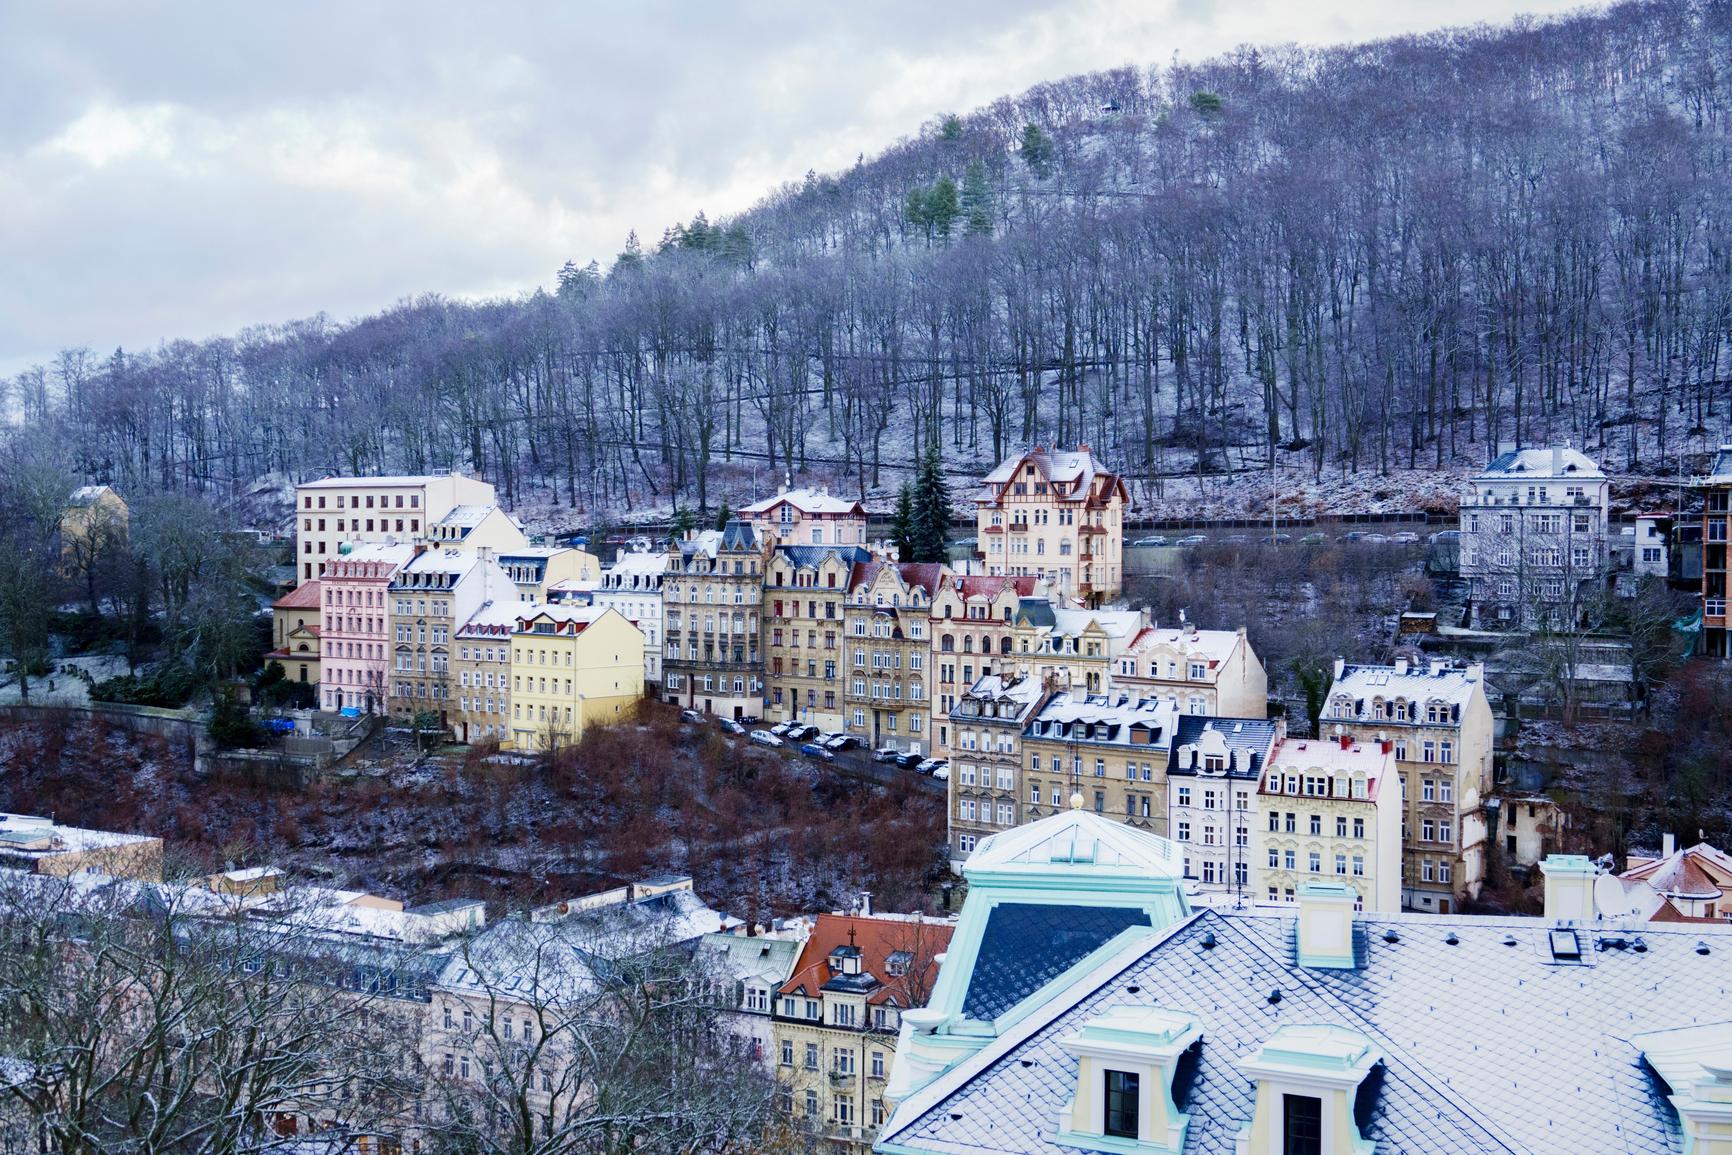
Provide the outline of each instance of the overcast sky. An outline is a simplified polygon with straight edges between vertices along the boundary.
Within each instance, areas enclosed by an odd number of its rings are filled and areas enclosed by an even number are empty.
[[[1040,81],[1123,64],[1202,58],[1244,42],[1338,42],[1579,6],[1554,0],[926,0],[906,3],[550,2],[540,3],[175,3],[0,0],[0,376],[75,344],[138,347],[317,313],[348,319],[422,292],[481,297],[547,285],[565,258],[608,260],[634,227],[647,242],[702,208],[713,218],[746,207],[779,182],[843,166],[907,134],[940,110],[965,111]]]

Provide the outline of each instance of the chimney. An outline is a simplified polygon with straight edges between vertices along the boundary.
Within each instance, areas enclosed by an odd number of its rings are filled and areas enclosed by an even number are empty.
[[[859,906],[859,912],[862,917],[872,917],[872,893],[869,891],[862,891],[860,895]]]
[[[1381,752],[1386,755],[1392,754],[1393,748],[1393,742],[1386,737],[1381,739],[1379,744]]]
[[[1345,665],[1344,658],[1337,657],[1334,663],[1334,680],[1338,681],[1343,677]]]
[[[1355,894],[1346,884],[1331,882],[1314,882],[1300,885],[1298,891],[1297,955],[1299,966],[1321,969],[1356,969],[1353,939]]]
[[[1676,836],[1672,833],[1668,832],[1662,835],[1662,858],[1669,858],[1676,852]]]
[[[1349,734],[1341,733],[1338,738],[1341,750],[1347,750],[1351,749],[1353,740]]]
[[[1564,455],[1564,448],[1560,446],[1554,446],[1551,451],[1551,472],[1554,477],[1563,475]]]
[[[1409,667],[1408,659],[1404,656],[1395,657],[1394,666],[1395,673],[1399,676],[1404,676],[1408,673]]]
[[[1596,912],[1593,891],[1597,870],[1586,856],[1551,854],[1539,865],[1544,877],[1544,917],[1549,922],[1593,922]]]
[[[1077,454],[1086,455],[1091,452],[1091,446],[1087,443],[1079,443],[1077,447]]]

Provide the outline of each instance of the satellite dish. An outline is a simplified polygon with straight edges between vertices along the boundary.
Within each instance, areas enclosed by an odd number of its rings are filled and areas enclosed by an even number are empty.
[[[1636,914],[1635,906],[1619,879],[1614,875],[1608,873],[1599,875],[1594,881],[1594,899],[1598,914],[1601,918],[1614,919]]]

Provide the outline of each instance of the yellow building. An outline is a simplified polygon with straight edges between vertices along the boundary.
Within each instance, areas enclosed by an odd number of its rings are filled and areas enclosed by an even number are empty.
[[[861,546],[866,544],[867,514],[861,502],[831,495],[826,487],[784,489],[775,496],[744,506],[737,515],[738,519],[753,527],[758,538],[776,545]]]
[[[109,485],[87,485],[75,489],[69,496],[59,520],[59,530],[62,570],[69,574],[92,582],[103,557],[116,547],[126,543],[129,531],[129,508],[124,499]]]
[[[768,722],[801,721],[832,733],[843,730],[843,646],[845,606],[854,566],[872,560],[864,547],[796,545],[776,547],[766,564],[762,598],[764,626]]]
[[[1001,827],[1031,822],[1066,808],[1073,793],[1080,793],[1087,809],[1165,837],[1168,833],[1167,764],[1179,714],[1170,702],[1160,699],[1137,699],[1124,695],[1089,695],[1058,692],[1033,713],[1023,731],[1023,776],[1014,793],[1023,806],[997,812],[994,825]],[[962,800],[958,817],[968,820],[967,802]]]
[[[511,639],[519,618],[535,609],[531,602],[515,600],[486,603],[456,630],[451,657],[452,703],[451,728],[458,741],[466,743],[495,742],[504,747],[511,746],[510,704]]]
[[[1267,677],[1264,667],[1250,645],[1243,626],[1236,630],[1200,630],[1181,616],[1179,625],[1163,627],[1148,622],[1113,660],[1113,685],[1140,695],[1165,697],[1177,702],[1182,713],[1220,717],[1259,718],[1267,715]]]
[[[1013,654],[1016,621],[1026,599],[1034,598],[1036,581],[1033,576],[946,575],[931,603],[931,688],[935,754],[948,755],[951,751],[949,715],[978,680],[998,671],[1001,660]]]
[[[450,728],[454,691],[451,667],[454,634],[483,604],[498,598],[510,598],[513,587],[502,569],[488,557],[461,549],[418,546],[412,559],[393,574],[388,590],[392,652],[388,696],[388,713],[407,721],[419,714],[436,714],[440,728]]]
[[[1072,452],[1040,447],[1004,461],[983,480],[983,492],[977,499],[977,552],[988,575],[1031,575],[1051,578],[1057,595],[1082,597],[1096,604],[1116,596],[1122,585],[1123,520],[1129,504],[1129,492],[1120,476],[1107,470],[1085,443]]]
[[[550,750],[580,741],[589,728],[632,718],[643,692],[642,631],[616,611],[590,606],[539,606],[519,615],[513,628],[511,666],[511,726],[513,743],[518,750]]]
[[[320,679],[321,583],[317,578],[298,586],[272,604],[272,650],[265,655],[265,663],[276,662],[282,665],[288,680],[318,686]]]
[[[995,674],[981,677],[953,706],[947,720],[953,739],[949,779],[949,855],[953,869],[960,869],[981,840],[1007,826],[1020,824],[1022,809],[1023,726],[1052,691],[1033,677]],[[1043,786],[1031,781],[1029,788],[1037,805],[1046,799]]]
[[[64,878],[86,870],[121,878],[161,881],[163,842],[159,837],[103,831],[58,825],[50,818],[11,814],[0,815],[0,868],[18,870]]]
[[[527,545],[496,553],[496,559],[516,587],[519,599],[538,604],[556,600],[549,592],[550,588],[558,586],[568,591],[599,584],[602,574],[600,562],[594,553],[571,547],[531,546]]]
[[[844,685],[844,733],[857,736],[873,748],[892,747],[898,750],[920,752],[930,749],[930,644],[928,636],[930,602],[945,573],[940,564],[875,561],[854,564],[844,609],[846,666]]]
[[[1276,745],[1259,786],[1253,825],[1260,835],[1261,855],[1253,855],[1253,895],[1267,902],[1295,902],[1303,884],[1329,882],[1349,887],[1354,897],[1354,909],[1378,913],[1397,913],[1401,907],[1401,801],[1392,742],[1360,742],[1344,735],[1341,739],[1285,739]]]
[[[938,971],[937,959],[950,943],[952,925],[918,917],[879,917],[820,914],[790,977],[779,989],[774,1010],[774,1056],[784,1111],[836,1145],[837,1150],[865,1153],[889,1114],[883,1094],[895,1054],[902,1012],[926,1004]]]

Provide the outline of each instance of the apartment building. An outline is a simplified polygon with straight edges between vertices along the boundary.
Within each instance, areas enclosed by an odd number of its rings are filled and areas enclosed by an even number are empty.
[[[1362,742],[1345,735],[1338,739],[1285,739],[1277,745],[1257,788],[1257,803],[1261,818],[1260,855],[1254,857],[1254,893],[1260,901],[1294,903],[1303,885],[1327,882],[1346,887],[1352,894],[1354,910],[1395,914],[1402,907],[1402,804],[1392,740]]]
[[[522,526],[516,517],[495,506],[457,505],[442,516],[431,522],[426,536],[429,543],[440,548],[463,549],[475,552],[487,550],[497,555],[528,547],[529,543]]]
[[[1574,627],[1593,614],[1593,600],[1602,592],[1607,571],[1609,480],[1594,461],[1568,446],[1522,449],[1506,446],[1482,471],[1471,478],[1460,504],[1460,574],[1469,585],[1470,620],[1481,627],[1529,629]]]
[[[1026,600],[1036,595],[1036,580],[1032,575],[1016,577],[945,574],[931,604],[932,684],[933,719],[937,730],[932,750],[939,754],[949,754],[948,715],[979,678],[992,674],[1013,652],[1017,615]]]
[[[1106,469],[1085,443],[1070,452],[1042,446],[1005,460],[984,479],[976,503],[977,553],[988,575],[1050,577],[1057,595],[1082,597],[1096,604],[1116,596],[1122,585],[1123,520],[1129,505],[1129,492],[1122,478]]]
[[[1283,721],[1255,718],[1213,717],[1179,714],[1167,764],[1168,830],[1183,854],[1183,877],[1204,892],[1230,894],[1247,903],[1253,899],[1251,876],[1258,838],[1256,827],[1256,794],[1262,773],[1286,730]]]
[[[760,643],[760,622],[766,553],[751,525],[735,519],[720,531],[693,532],[670,548],[663,580],[663,609],[666,644],[663,666],[663,691],[668,702],[737,719],[754,719],[764,716],[764,664]]]
[[[762,595],[765,647],[766,719],[773,722],[799,720],[828,732],[841,732],[843,725],[845,610],[850,579],[856,565],[871,561],[871,554],[862,546],[777,545],[767,561]]]
[[[859,738],[873,748],[887,747],[920,753],[930,748],[930,605],[945,573],[941,565],[874,560],[855,563],[850,574],[844,611],[845,676],[843,683],[843,732]]]
[[[638,625],[645,638],[644,658],[645,678],[653,695],[658,696],[662,680],[663,626],[663,599],[662,586],[667,564],[666,553],[658,551],[639,550],[621,552],[612,565],[602,572],[600,582],[591,595],[591,604],[613,608]]]
[[[538,604],[558,600],[555,590],[595,589],[599,586],[602,571],[598,557],[584,550],[570,547],[525,545],[497,553],[496,559],[517,588],[517,598]]]
[[[1032,598],[1024,603],[1017,616],[1013,632],[1014,668],[1043,680],[1055,680],[1058,684],[1085,694],[1105,693],[1111,686],[1115,660],[1142,626],[1142,612],[1127,610],[1076,609]]]
[[[718,1008],[718,1029],[726,1035],[728,1048],[734,1057],[755,1062],[772,1075],[777,1067],[773,1010],[781,988],[792,974],[805,941],[799,938],[714,932],[699,940],[697,961],[711,983]]]
[[[1017,795],[1028,799],[1024,821],[1033,821],[1062,809],[1073,794],[1081,794],[1085,809],[1165,837],[1167,833],[1168,806],[1166,769],[1179,714],[1171,702],[1154,698],[1138,699],[1119,692],[1096,695],[1063,692],[1052,695],[1032,714],[1023,731],[1024,781],[1018,784]]]
[[[784,487],[778,494],[743,507],[735,516],[753,529],[759,539],[774,546],[795,545],[824,546],[865,546],[867,513],[860,502],[831,495],[826,487],[791,489]]]
[[[1018,825],[1024,820],[1025,796],[1021,793],[1022,733],[1031,716],[1045,703],[1052,690],[1027,674],[988,674],[978,679],[952,706],[947,723],[955,736],[948,790],[949,844],[952,869],[959,869],[983,839],[1000,830]],[[1038,782],[1031,780],[1025,806],[1043,813],[1062,804],[1062,799],[1049,800]]]
[[[510,718],[511,640],[518,620],[535,609],[535,603],[509,598],[503,601],[486,601],[455,630],[450,665],[451,672],[450,727],[458,741],[466,743],[494,742],[503,747],[510,747],[513,739]]]
[[[320,583],[323,607],[320,629],[321,651],[321,706],[328,712],[384,713],[388,695],[391,652],[389,588],[399,569],[415,556],[415,547],[402,543],[345,544],[344,549],[324,563],[324,576]]]
[[[1323,738],[1348,738],[1365,745],[1389,739],[1399,777],[1403,812],[1402,906],[1424,912],[1451,913],[1465,898],[1476,898],[1484,879],[1486,823],[1483,801],[1492,786],[1492,718],[1481,665],[1457,666],[1440,659],[1421,666],[1399,658],[1393,665],[1350,665],[1338,659],[1320,723]]]
[[[283,666],[287,679],[317,687],[320,681],[321,642],[320,635],[323,606],[320,582],[315,579],[300,585],[272,603],[272,650],[263,656],[266,663],[275,662]]]
[[[56,823],[53,818],[8,813],[0,814],[0,868],[62,878],[85,873],[96,873],[118,878],[156,882],[162,879],[163,840],[158,837],[68,826]]]
[[[643,694],[642,633],[614,609],[583,606],[534,606],[518,615],[512,635],[510,707],[513,746],[520,750],[550,751],[580,742],[592,727],[631,719]]]
[[[1732,618],[1728,614],[1728,542],[1732,540],[1732,445],[1719,446],[1709,474],[1695,479],[1694,485],[1703,494],[1702,549],[1702,622],[1701,651],[1705,657],[1720,659],[1732,657],[1728,631],[1732,628]]]
[[[484,603],[497,599],[511,599],[515,591],[505,573],[491,558],[459,549],[422,546],[393,576],[389,584],[392,655],[388,703],[390,715],[407,721],[419,714],[436,715],[440,728],[450,728],[453,691],[451,660],[454,634]]]
[[[429,527],[461,504],[488,508],[497,504],[491,484],[453,472],[445,475],[354,477],[329,477],[298,485],[295,500],[296,537],[295,554],[298,577],[304,581],[320,576],[328,562],[339,555],[342,546],[369,543],[409,542],[426,537]]]
[[[1221,717],[1260,718],[1267,715],[1267,674],[1241,626],[1236,630],[1201,630],[1182,616],[1176,626],[1163,627],[1148,622],[1113,660],[1113,685],[1140,696],[1169,698],[1186,714]]]
[[[895,1056],[903,1011],[925,1005],[938,971],[937,957],[945,952],[954,929],[950,924],[914,916],[851,916],[820,913],[789,978],[779,988],[774,1015],[776,1073],[784,1112],[805,1123],[838,1151],[867,1152],[889,1114],[884,1094]]]

